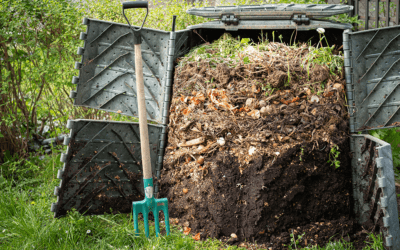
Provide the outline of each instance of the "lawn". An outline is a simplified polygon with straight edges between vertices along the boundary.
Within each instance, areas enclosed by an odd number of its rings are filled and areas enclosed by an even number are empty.
[[[25,166],[29,166],[29,171],[26,167],[22,172],[21,161],[7,162],[1,166],[0,187],[0,249],[222,249],[244,249],[239,247],[227,245],[216,239],[208,239],[204,241],[196,241],[190,236],[184,235],[180,227],[172,225],[170,236],[155,237],[154,224],[150,228],[151,233],[149,240],[143,235],[135,236],[131,214],[109,214],[93,216],[84,216],[75,211],[70,212],[67,216],[59,219],[54,219],[50,207],[51,203],[56,201],[53,192],[55,186],[60,184],[56,178],[57,170],[63,166],[59,159],[59,150],[54,150],[53,154],[45,156],[42,160],[37,157],[30,157],[29,164],[25,161]],[[324,246],[315,246],[306,249],[352,249],[351,244],[342,242],[331,242]],[[381,238],[370,234],[370,246],[363,249],[383,249]],[[5,166],[16,170],[12,171],[19,174],[15,175],[12,181],[1,176],[10,176],[11,171],[5,171]],[[292,245],[287,248],[297,249],[293,238]],[[142,223],[140,223],[141,232],[144,232]],[[250,245],[254,250],[258,247]]]

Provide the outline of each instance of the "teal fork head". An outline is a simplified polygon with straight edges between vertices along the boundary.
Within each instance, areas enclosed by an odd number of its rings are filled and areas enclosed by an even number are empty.
[[[156,236],[158,237],[160,233],[159,220],[159,211],[163,211],[165,219],[166,234],[169,235],[170,231],[169,219],[168,208],[168,202],[167,198],[155,199],[153,195],[154,191],[153,190],[153,182],[152,178],[148,179],[143,179],[144,182],[145,198],[144,200],[135,202],[132,203],[133,209],[133,213],[134,227],[136,235],[139,235],[138,220],[139,213],[142,213],[144,221],[145,233],[146,237],[149,237],[149,229],[148,218],[149,212],[152,212],[154,217],[155,225]]]

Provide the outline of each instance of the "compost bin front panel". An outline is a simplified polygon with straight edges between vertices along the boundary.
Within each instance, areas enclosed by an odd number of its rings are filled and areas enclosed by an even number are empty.
[[[370,135],[351,135],[351,150],[353,153],[352,162],[353,196],[355,201],[354,205],[354,209],[358,222],[362,225],[375,225],[379,227],[383,233],[385,246],[391,249],[400,249],[400,236],[396,194],[391,145]]]
[[[128,25],[84,18],[84,24],[88,26],[86,33],[81,33],[80,37],[84,42],[84,48],[78,48],[78,54],[82,55],[82,61],[75,64],[75,68],[79,70],[79,77],[74,77],[72,82],[77,84],[77,90],[71,92],[71,97],[75,98],[74,105],[87,107],[138,117],[138,111],[136,91],[135,60],[133,38],[133,34]],[[172,69],[168,59],[170,53],[174,57],[188,41],[182,37],[187,37],[187,33],[177,31],[175,39],[181,42],[175,44],[180,47],[169,48],[171,32],[143,28],[141,32],[142,40],[142,56],[145,92],[147,119],[162,123],[163,110],[168,108],[164,104],[165,95],[168,91],[167,86],[167,73]]]
[[[73,208],[87,215],[114,212],[127,213],[131,212],[132,201],[143,200],[143,182],[141,160],[140,136],[138,123],[116,122],[88,120],[69,120],[68,127],[71,131],[70,136],[64,140],[64,144],[68,145],[67,152],[61,155],[61,161],[65,163],[63,169],[58,170],[58,178],[62,180],[60,186],[55,188],[55,194],[57,198],[57,203],[53,203],[52,208],[56,218],[64,215]],[[157,162],[160,149],[160,138],[163,126],[148,124],[152,170],[154,175],[159,171]],[[157,181],[154,187],[157,191]]]
[[[345,31],[343,40],[345,60],[347,91],[347,96],[351,115],[350,126],[350,132],[396,126],[400,125],[400,90],[399,86],[400,82],[400,26],[395,27],[375,29],[366,31],[355,32]]]

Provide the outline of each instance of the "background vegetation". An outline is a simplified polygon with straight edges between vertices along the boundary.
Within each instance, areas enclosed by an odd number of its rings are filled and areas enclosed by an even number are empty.
[[[113,120],[130,119],[116,114],[109,114],[101,111],[73,106],[68,92],[76,87],[71,83],[72,76],[78,73],[73,69],[74,62],[80,60],[80,56],[76,55],[76,48],[83,45],[79,37],[80,32],[87,28],[81,22],[83,17],[87,17],[116,22],[126,23],[121,14],[121,2],[113,0],[28,0],[2,0],[0,6],[0,187],[0,248],[35,249],[33,248],[48,249],[86,249],[97,247],[104,249],[127,249],[134,245],[145,248],[174,248],[200,248],[207,247],[218,248],[221,244],[217,241],[211,241],[196,243],[189,237],[184,237],[176,228],[171,238],[153,239],[149,241],[142,237],[138,238],[133,236],[130,217],[109,215],[90,217],[83,217],[73,212],[64,220],[54,220],[49,210],[51,202],[56,202],[52,194],[54,186],[59,185],[59,180],[55,179],[57,169],[62,167],[59,161],[59,152],[63,150],[62,146],[56,146],[50,155],[44,155],[43,150],[31,151],[29,145],[32,140],[52,137],[69,132],[64,128],[68,119],[102,119]],[[175,0],[159,1],[152,1],[152,6],[145,27],[167,30],[171,29],[172,15],[177,15],[177,30],[183,29],[188,26],[207,21],[206,19],[186,14],[186,10],[192,7],[209,6],[208,2],[197,2],[193,3]],[[399,151],[399,133],[393,129],[371,132],[375,136],[392,143],[395,164],[400,166]],[[138,24],[144,17],[144,11],[128,11],[128,17],[131,23]],[[236,0],[236,5],[257,4],[263,1]],[[326,3],[320,0],[296,0],[295,3]],[[268,3],[290,3],[294,0],[273,0]],[[345,22],[350,20],[345,14],[336,18]]]

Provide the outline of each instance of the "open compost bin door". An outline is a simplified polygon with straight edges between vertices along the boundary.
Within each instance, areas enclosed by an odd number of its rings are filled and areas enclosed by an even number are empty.
[[[74,77],[72,82],[77,85],[76,91],[71,91],[71,97],[75,98],[74,105],[88,107],[108,111],[130,116],[138,117],[138,109],[137,105],[133,35],[128,25],[85,18],[83,22],[87,27],[87,33],[81,33],[80,39],[84,40],[84,48],[78,48],[78,54],[82,55],[82,61],[75,64],[75,68],[79,70],[79,77]],[[162,124],[163,111],[167,109],[164,98],[169,96],[168,80],[173,78],[167,73],[173,69],[172,60],[168,60],[169,55],[175,58],[185,50],[185,43],[187,43],[187,32],[175,32],[177,38],[171,39],[171,32],[162,31],[148,28],[143,28],[141,32],[142,40],[142,51],[146,106],[148,119]],[[176,45],[171,49],[172,44]]]
[[[70,137],[65,139],[64,144],[68,146],[67,152],[61,156],[61,161],[65,163],[63,168],[58,173],[58,178],[62,180],[60,186],[56,187],[54,193],[57,197],[57,202],[52,204],[51,211],[55,213],[56,218],[64,215],[73,208],[87,215],[113,212],[128,213],[132,210],[132,201],[143,200],[143,191],[140,140],[139,135],[139,127],[137,123],[84,120],[70,120],[67,126],[71,131]],[[87,32],[80,35],[80,39],[84,41],[84,48],[78,48],[78,54],[82,56],[82,61],[75,64],[75,69],[79,69],[79,77],[73,77],[72,82],[77,85],[76,91],[71,91],[70,97],[75,99],[74,105],[98,109],[130,116],[138,116],[133,35],[128,25],[84,18],[82,23],[87,26]],[[168,120],[169,104],[172,86],[174,59],[187,51],[188,31],[170,32],[145,28],[141,30],[142,42],[142,52],[147,118],[162,125],[149,124],[149,139],[151,150],[151,162],[155,183],[155,196],[158,192],[158,184],[157,179],[160,175],[166,139],[166,125]]]
[[[67,153],[61,155],[61,161],[65,163],[63,169],[59,170],[57,177],[62,180],[60,186],[55,188],[55,194],[57,198],[57,203],[53,203],[52,208],[56,218],[64,215],[73,208],[87,215],[114,212],[127,213],[131,212],[132,201],[142,200],[144,196],[142,177],[140,139],[139,127],[138,123],[118,122],[87,120],[68,120],[68,127],[71,131],[70,136],[64,140],[64,144],[68,145]],[[152,170],[153,174],[157,172],[156,166],[160,149],[160,138],[163,126],[149,124],[149,134]]]
[[[399,86],[400,82],[400,25],[395,27],[383,28],[357,32],[345,31],[343,40],[346,76],[348,105],[351,117],[350,122],[350,128],[351,132],[397,126],[400,126],[400,90]]]
[[[351,135],[351,150],[353,154],[352,162],[353,194],[355,202],[354,208],[357,219],[360,224],[369,226],[374,225],[380,228],[383,235],[383,241],[387,249],[400,249],[400,235],[397,202],[392,156],[391,145],[370,135]]]
[[[345,60],[347,98],[349,107],[350,119],[350,131],[354,133],[358,131],[400,126],[400,91],[399,87],[400,81],[400,26],[395,27],[383,28],[358,32],[345,31],[343,35],[343,44]],[[384,235],[384,242],[388,249],[400,249],[400,234],[391,146],[387,143],[368,135],[351,135],[351,142],[353,157],[352,161],[354,198],[355,198],[355,213],[358,217],[358,221],[362,224],[371,223],[375,226],[379,226]]]

